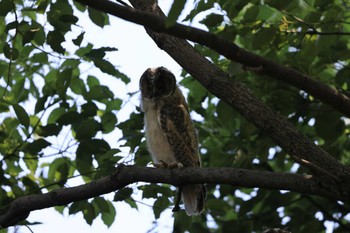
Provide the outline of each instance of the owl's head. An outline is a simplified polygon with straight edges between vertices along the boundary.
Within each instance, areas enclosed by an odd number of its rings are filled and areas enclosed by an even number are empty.
[[[176,80],[174,75],[167,69],[163,67],[159,67],[157,68],[148,68],[143,74],[140,79],[140,87],[142,98],[147,101],[152,101],[167,97],[173,94],[176,88]]]

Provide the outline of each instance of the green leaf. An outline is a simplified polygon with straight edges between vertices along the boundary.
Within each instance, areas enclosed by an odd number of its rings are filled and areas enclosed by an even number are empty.
[[[94,59],[93,61],[95,66],[100,69],[103,73],[109,74],[116,77],[120,74],[119,73],[116,69],[113,64],[108,61],[104,59]]]
[[[69,68],[64,70],[57,75],[56,86],[56,88],[59,94],[62,96],[66,94],[67,90],[70,85],[71,80],[73,71],[72,68]]]
[[[209,210],[216,214],[222,214],[226,212],[227,210],[231,208],[227,203],[226,201],[219,199],[210,199],[206,201],[206,208],[211,209]]]
[[[106,14],[91,7],[88,7],[88,12],[89,16],[93,23],[94,23],[98,26],[102,28],[109,23],[108,22],[107,16]]]
[[[128,84],[130,82],[130,78],[126,75],[122,73],[118,70],[116,68],[116,73],[115,77],[119,78],[120,79],[126,84]]]
[[[117,121],[117,119],[114,113],[110,112],[105,112],[101,117],[101,125],[104,133],[109,133],[113,131],[116,127]]]
[[[45,126],[39,126],[38,130],[35,132],[40,136],[46,137],[56,135],[58,135],[62,128],[62,126],[57,124],[48,124]]]
[[[107,202],[104,198],[100,197],[95,197],[92,202],[96,204],[98,208],[98,212],[102,213],[103,212],[108,212],[109,210],[108,200]]]
[[[47,63],[48,61],[48,57],[47,53],[41,52],[40,53],[36,53],[31,57],[33,58],[31,58],[34,63]]]
[[[170,206],[170,200],[169,202],[168,197],[160,196],[162,197],[158,197],[153,206],[153,211],[156,219],[158,219],[159,218],[161,213]]]
[[[106,105],[106,112],[111,112],[113,110],[120,110],[122,104],[122,100],[118,99],[113,100],[109,101],[108,101]]]
[[[5,56],[5,57],[11,60],[15,60],[17,59],[19,55],[19,51],[16,48],[12,47],[7,43],[6,43],[3,48],[3,52]]]
[[[55,31],[50,31],[47,36],[47,44],[49,44],[52,49],[57,52],[63,54],[65,53],[65,49],[63,48],[61,44],[65,41],[65,37],[59,31],[53,30]]]
[[[223,23],[223,19],[224,19],[223,15],[220,15],[218,14],[213,13],[208,15],[200,22],[202,23],[209,27],[212,27],[219,26]]]
[[[73,127],[74,129],[76,134],[76,138],[80,140],[85,139],[89,139],[95,136],[97,132],[101,129],[101,125],[96,120],[92,119],[86,119],[78,123],[76,123]]]
[[[33,177],[29,176],[24,176],[26,177],[22,177],[21,180],[25,187],[27,192],[30,193],[34,192],[35,193],[39,194],[41,193],[40,190],[39,186],[35,181]]]
[[[104,223],[107,227],[110,227],[113,223],[115,219],[116,215],[116,211],[114,206],[113,206],[111,202],[107,201],[108,207],[108,211],[102,212],[101,215],[102,215],[101,218]]]
[[[77,76],[73,76],[71,80],[70,87],[71,91],[78,95],[83,95],[87,92],[84,82]]]
[[[113,98],[114,96],[113,92],[111,92],[107,86],[102,86],[95,85],[97,86],[93,86],[87,94],[86,98],[89,100],[94,100],[101,101],[101,100]]]
[[[274,28],[261,28],[256,34],[253,38],[252,45],[253,49],[261,49],[266,47],[270,47],[270,44],[273,40],[276,33],[276,29]]]
[[[93,102],[90,101],[86,103],[81,106],[82,110],[81,112],[82,116],[87,117],[94,117],[97,113],[98,108],[96,104]]]
[[[195,101],[196,102],[200,103],[208,96],[208,92],[206,88],[205,88],[197,81],[191,78],[186,78],[181,81],[181,84],[190,89],[190,93],[189,94]]]
[[[1,0],[0,3],[0,16],[4,17],[10,12],[13,10],[14,6],[13,2],[10,0]]]
[[[25,162],[27,168],[31,171],[31,174],[35,174],[36,171],[38,167],[38,159],[34,159],[35,158],[31,159],[27,159],[23,161]]]
[[[49,96],[44,95],[43,97],[37,99],[37,101],[35,107],[35,112],[34,110],[35,114],[36,114],[43,110],[44,110],[46,101],[47,101],[48,97]]]
[[[24,87],[26,79],[22,77],[20,77],[17,81],[15,85],[12,86],[12,92],[16,98],[17,101],[21,101],[20,100],[23,94],[26,90]]]
[[[158,196],[158,192],[157,187],[159,186],[153,185],[144,185],[146,186],[142,187],[142,198],[157,198]]]
[[[46,40],[46,34],[44,29],[40,27],[36,33],[35,32],[34,37],[33,39],[37,46],[38,44],[39,46],[44,44]]]
[[[56,122],[66,111],[66,109],[61,107],[54,109],[50,114],[47,121],[48,124],[52,124],[56,123]]]
[[[239,127],[239,122],[236,117],[237,116],[237,112],[232,109],[231,107],[221,100],[220,100],[216,107],[216,110],[218,115],[218,119],[220,123],[223,127],[225,129],[232,130]]]
[[[29,117],[27,113],[23,107],[18,104],[16,104],[12,105],[13,108],[17,117],[21,124],[27,128],[29,127],[30,121]]]
[[[247,9],[246,13],[244,15],[244,20],[248,22],[252,22],[256,21],[257,16],[259,12],[259,6],[254,5],[252,6],[251,7]]]
[[[131,188],[125,187],[127,188],[123,188],[117,191],[114,197],[113,201],[117,202],[119,201],[123,201],[127,199],[128,198],[130,198],[133,192],[133,189]]]
[[[48,0],[39,0],[38,3],[37,11],[42,14],[46,11],[48,4],[49,6],[50,1]]]
[[[167,27],[171,26],[175,24],[182,11],[183,10],[186,3],[186,0],[175,0],[177,1],[173,1],[173,3],[166,19],[166,25]]]
[[[72,41],[76,46],[80,46],[82,41],[84,37],[85,32],[82,32],[77,38],[72,40]]]
[[[64,34],[69,31],[71,30],[71,25],[76,23],[79,19],[77,17],[73,15],[73,10],[71,5],[65,0],[60,0],[62,1],[57,1],[51,4],[51,7],[49,12],[47,12],[47,18],[49,22],[52,26],[54,26],[55,30],[62,32]]]
[[[76,123],[81,121],[84,118],[79,113],[73,110],[66,112],[59,116],[59,118],[55,121],[61,125],[67,125]]]
[[[76,156],[76,167],[80,174],[90,175],[87,173],[89,173],[94,170],[92,163],[92,154],[85,149],[83,143],[80,143],[77,149]]]
[[[71,69],[73,69],[74,74],[77,74],[74,72],[79,72],[78,69],[75,69],[82,63],[78,60],[80,59],[64,59],[66,60],[62,63],[61,67],[67,67]]]
[[[63,185],[66,181],[68,176],[69,170],[69,159],[65,158],[58,158],[51,162],[51,163],[49,167],[48,178],[49,180],[61,182]]]
[[[93,49],[84,55],[85,56],[90,59],[93,60],[98,59],[102,59],[106,54],[106,52],[118,51],[118,49],[113,47],[100,47],[102,48],[94,49]]]
[[[69,215],[79,213],[77,212],[83,211],[86,205],[90,205],[89,204],[87,200],[81,200],[83,201],[79,201],[72,203],[69,207]]]
[[[100,85],[100,83],[98,79],[96,77],[89,75],[87,78],[87,83],[90,89],[91,88],[94,87],[92,86]]]
[[[40,138],[29,144],[25,147],[25,151],[26,150],[33,155],[37,155],[40,152],[45,148],[51,145],[51,143],[42,138]]]
[[[111,150],[110,146],[109,145],[105,140],[101,139],[89,139],[81,141],[80,146],[80,151],[86,153],[94,154],[96,159],[99,160],[100,156]]]

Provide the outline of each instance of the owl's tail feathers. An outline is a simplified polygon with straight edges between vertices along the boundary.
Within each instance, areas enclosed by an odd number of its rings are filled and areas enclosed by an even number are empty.
[[[201,214],[204,209],[204,204],[206,197],[206,192],[207,190],[205,185],[197,184],[195,185],[187,185],[183,186],[182,191],[182,196],[185,207],[185,212],[186,210],[187,215],[191,216],[192,215],[197,215]]]

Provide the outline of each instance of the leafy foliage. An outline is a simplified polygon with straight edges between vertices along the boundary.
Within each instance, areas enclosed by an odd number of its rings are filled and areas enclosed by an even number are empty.
[[[147,165],[150,161],[143,136],[142,114],[137,110],[131,113],[128,120],[119,123],[116,113],[122,109],[127,100],[120,99],[93,74],[87,75],[84,70],[85,65],[97,67],[99,71],[120,80],[126,85],[131,80],[104,56],[114,52],[118,50],[110,45],[96,47],[85,40],[83,31],[77,26],[80,20],[75,13],[80,12],[90,18],[93,23],[102,28],[110,23],[106,14],[67,0],[34,2],[2,0],[0,4],[0,97],[1,124],[0,129],[0,159],[2,167],[0,171],[0,204],[2,213],[17,197],[49,191],[66,185],[72,177],[81,176],[86,183],[112,173],[118,162],[131,162],[120,150],[107,142],[105,136],[119,129],[122,135],[121,140],[135,158],[134,164]],[[204,15],[200,22],[217,35],[278,63],[295,68],[345,93],[349,93],[350,58],[348,38],[350,34],[349,10],[350,5],[345,1],[309,0],[284,2],[276,0],[260,1],[207,0],[195,2],[195,8],[186,16],[185,21],[193,21]],[[291,192],[233,187],[224,185],[208,185],[208,195],[205,215],[189,218],[183,212],[175,213],[174,232],[209,232],[258,232],[264,227],[287,227],[293,232],[324,232],[326,222],[335,223],[335,232],[349,231],[349,204]],[[188,90],[188,102],[198,130],[203,167],[220,167],[224,166],[282,172],[305,173],[306,169],[293,163],[289,156],[261,131],[183,72],[181,84]],[[320,146],[346,165],[350,164],[349,120],[306,93],[281,82],[245,70],[237,64],[200,45],[194,45],[198,51],[209,58],[216,65],[250,88],[252,92],[278,113],[286,118]],[[156,199],[153,208],[155,219],[174,202],[175,190],[167,185],[146,184],[122,189],[116,193],[113,200],[98,197],[66,206],[71,214],[82,212],[85,220],[90,225],[99,215],[107,226],[111,226],[117,213],[112,202],[124,201],[134,208],[138,207],[132,195],[142,190],[142,197]],[[177,20],[187,1],[174,1],[167,21],[168,27]],[[62,214],[64,209],[57,208]]]

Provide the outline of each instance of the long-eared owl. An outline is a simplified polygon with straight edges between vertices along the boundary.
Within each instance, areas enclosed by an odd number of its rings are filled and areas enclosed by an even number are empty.
[[[176,83],[175,76],[167,69],[163,67],[157,68],[150,68],[145,71],[140,79],[140,87],[142,98],[141,106],[145,114],[145,129],[147,144],[153,160],[156,166],[167,167],[200,167],[201,163],[199,155],[197,134],[190,116],[188,107],[184,97]],[[188,215],[198,215],[203,211],[206,194],[206,189],[204,185],[198,184],[193,185],[186,185],[182,187],[182,197],[185,206],[185,210]]]

